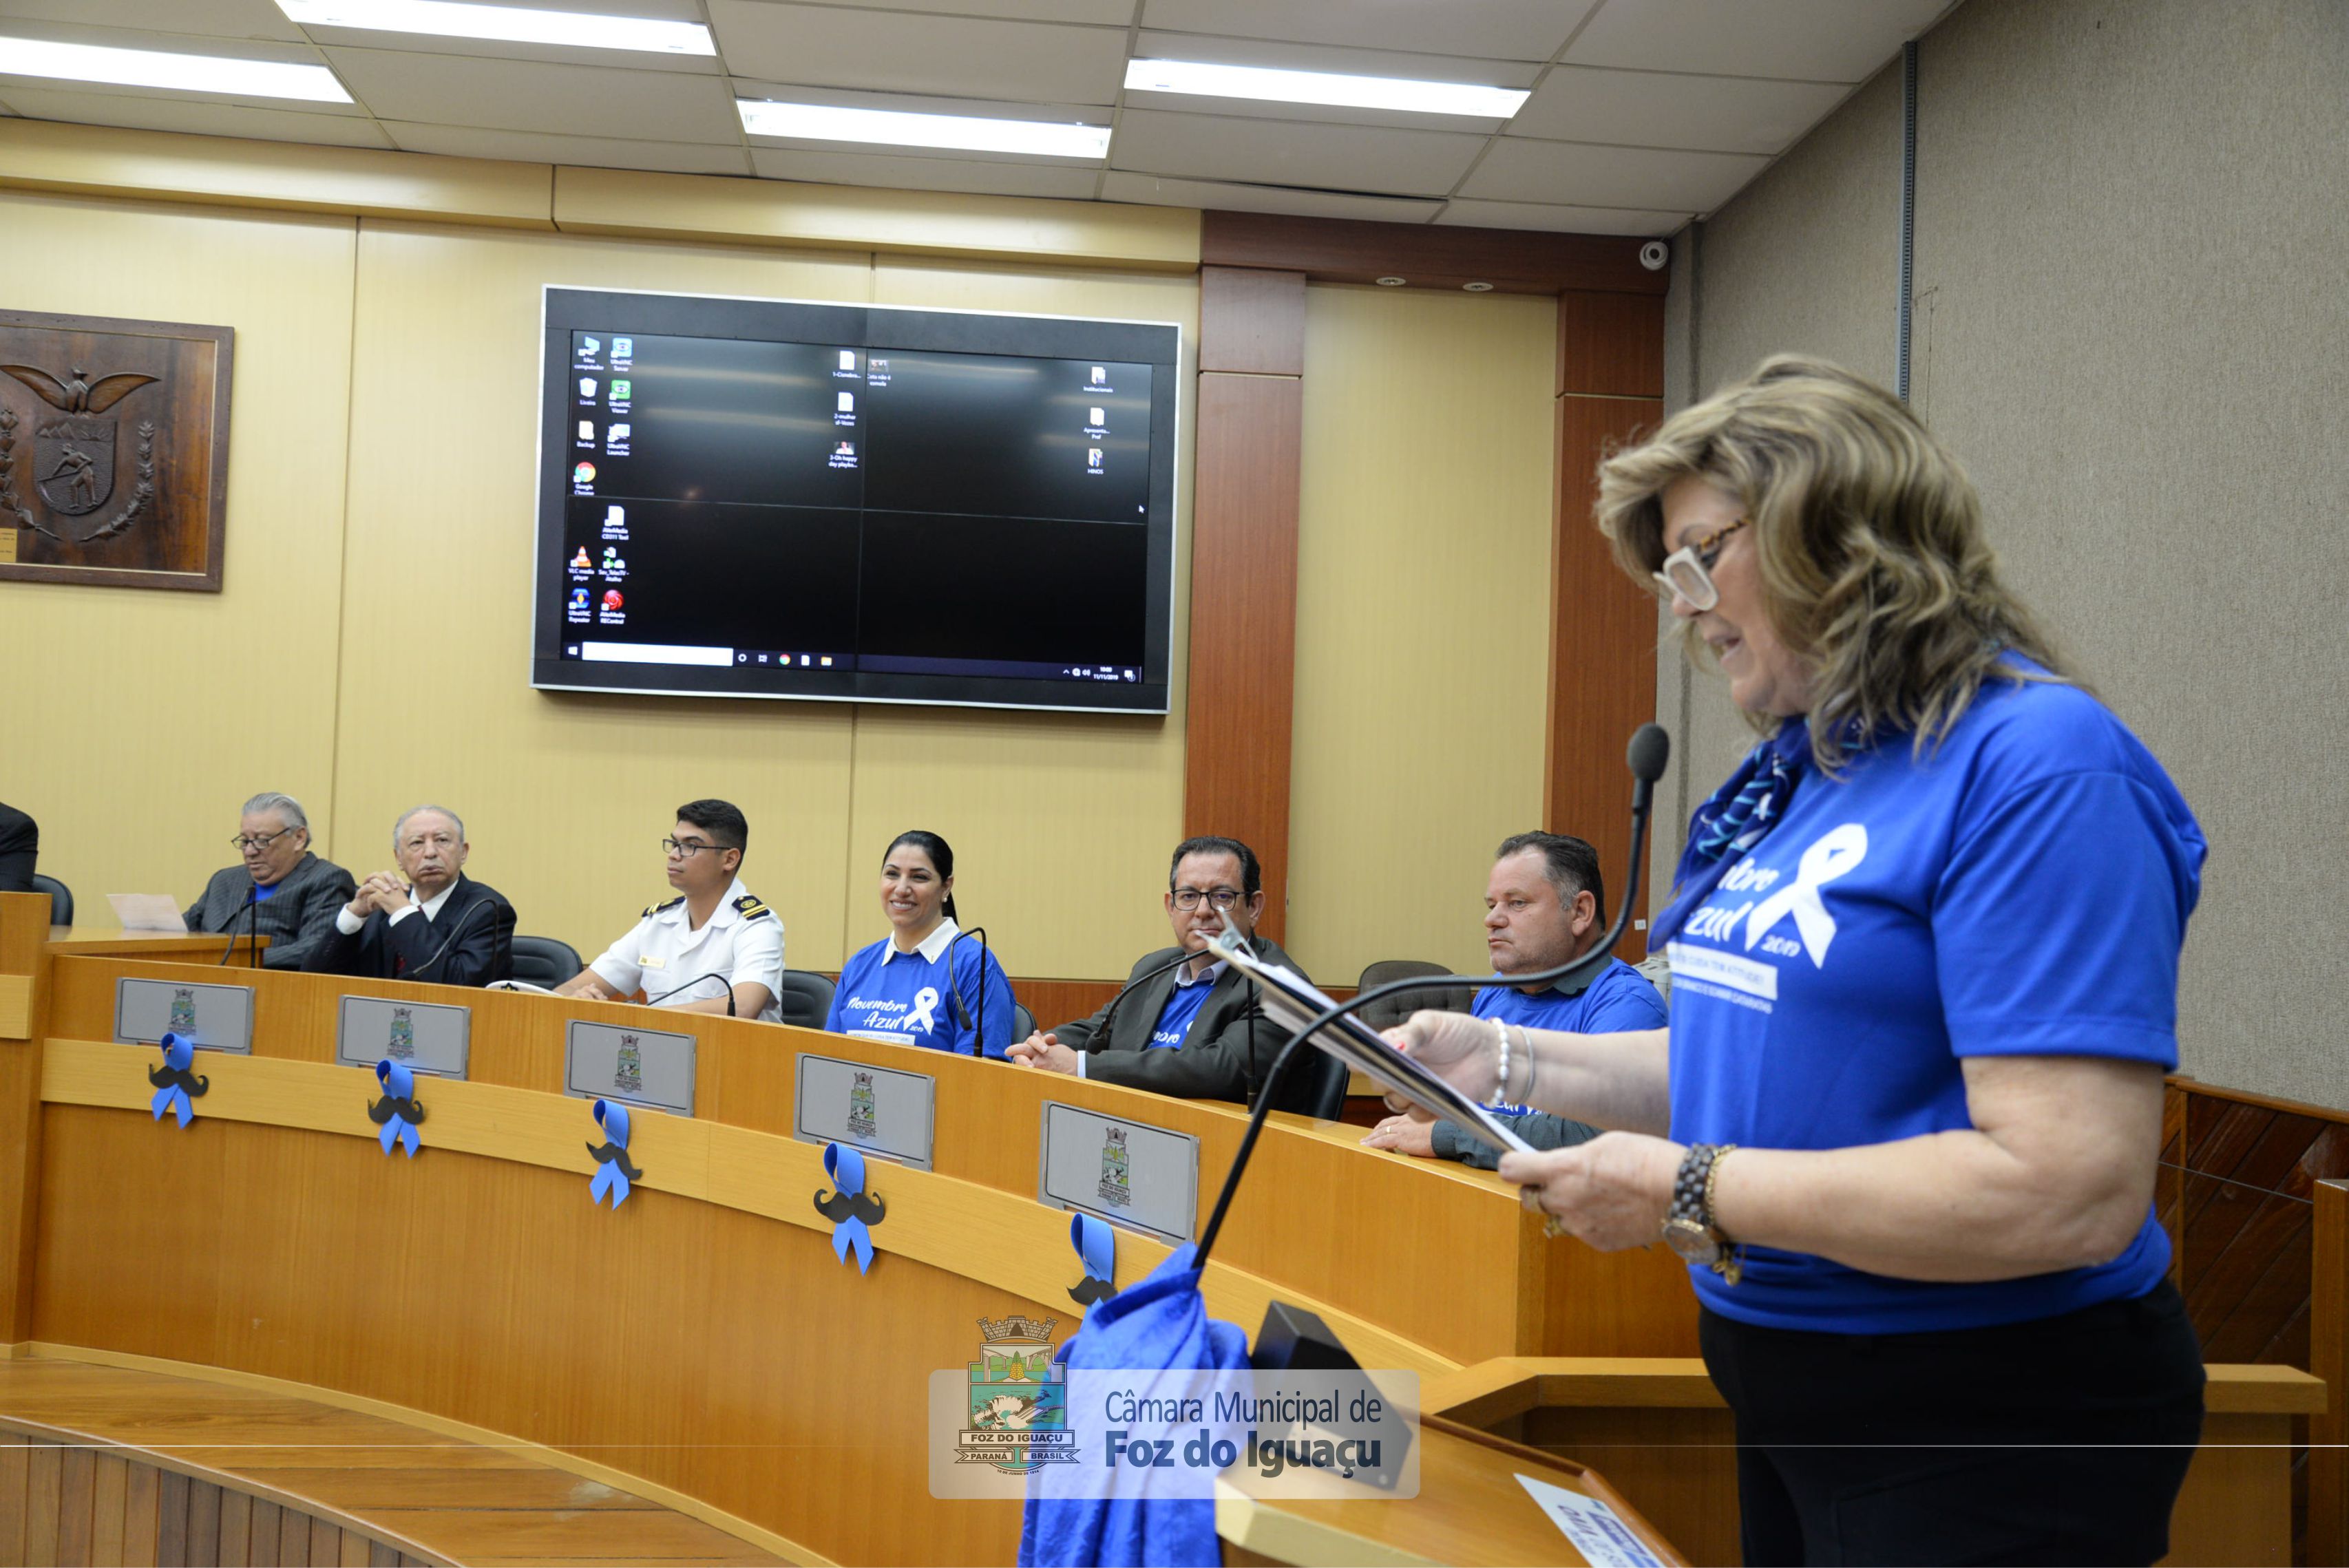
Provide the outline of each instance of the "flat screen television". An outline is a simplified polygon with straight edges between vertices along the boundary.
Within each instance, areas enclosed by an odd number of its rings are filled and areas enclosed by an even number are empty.
[[[1168,709],[1179,327],[1166,324],[548,287],[544,293],[533,686],[551,689],[1164,713]]]

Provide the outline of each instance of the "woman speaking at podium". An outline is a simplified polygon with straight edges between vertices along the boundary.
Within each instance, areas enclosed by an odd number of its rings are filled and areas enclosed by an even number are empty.
[[[1765,738],[1693,815],[1671,902],[1651,931],[1674,970],[1669,1031],[1613,1036],[1553,1034],[1423,1012],[1404,1026],[1404,1047],[1483,1101],[1506,1098],[1614,1130],[1576,1149],[1504,1158],[1499,1169],[1567,1231],[1605,1250],[1666,1241],[1691,1262],[1707,1368],[1736,1416],[1745,1563],[2149,1563],[2166,1553],[2168,1514],[2199,1433],[2204,1375],[2152,1207],[2165,1069],[2176,1067],[2177,965],[2206,849],[2188,806],[2147,749],[2076,680],[1998,579],[1970,480],[1903,404],[1832,365],[1782,356],[1601,466],[1599,515],[1622,566],[1668,597],[1693,657],[1726,676],[1732,698]]]
[[[1011,1036],[1014,999],[1003,970],[982,944],[963,934],[955,920],[953,851],[940,835],[918,830],[899,834],[885,851],[880,883],[882,908],[892,927],[890,935],[854,954],[842,971],[825,1028],[857,1037],[1003,1058]]]

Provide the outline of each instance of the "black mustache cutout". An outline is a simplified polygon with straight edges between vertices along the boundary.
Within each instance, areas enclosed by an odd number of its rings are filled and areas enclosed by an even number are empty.
[[[1096,1303],[1109,1299],[1117,1293],[1112,1281],[1097,1278],[1088,1274],[1076,1285],[1069,1289],[1067,1295],[1081,1307],[1089,1307]]]
[[[852,1218],[864,1222],[868,1228],[881,1222],[885,1216],[885,1204],[875,1195],[835,1191],[828,1195],[820,1191],[813,1196],[814,1207],[826,1219],[838,1223]]]
[[[387,1093],[384,1098],[369,1106],[368,1113],[372,1121],[379,1125],[387,1123],[395,1113],[411,1125],[420,1124],[426,1117],[426,1110],[416,1098],[402,1099]]]
[[[208,1090],[209,1078],[196,1074],[191,1069],[173,1069],[167,1064],[150,1068],[148,1074],[150,1084],[159,1088],[175,1088],[183,1090],[192,1098],[203,1096]]]
[[[588,1151],[599,1164],[616,1164],[621,1173],[633,1182],[642,1180],[642,1173],[628,1159],[625,1149],[608,1142],[603,1146],[586,1145]]]

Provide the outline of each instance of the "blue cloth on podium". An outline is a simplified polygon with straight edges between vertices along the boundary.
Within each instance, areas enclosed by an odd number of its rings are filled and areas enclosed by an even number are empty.
[[[1216,1567],[1223,1559],[1211,1501],[1101,1501],[1048,1496],[1061,1467],[1048,1466],[1036,1473],[1024,1513],[1019,1560],[1021,1568],[1073,1565],[1148,1564],[1154,1568]],[[1209,1318],[1198,1288],[1199,1271],[1192,1265],[1196,1247],[1187,1243],[1173,1252],[1146,1278],[1092,1308],[1082,1328],[1063,1346],[1061,1357],[1070,1368],[1237,1368],[1248,1366],[1247,1336],[1237,1325]]]

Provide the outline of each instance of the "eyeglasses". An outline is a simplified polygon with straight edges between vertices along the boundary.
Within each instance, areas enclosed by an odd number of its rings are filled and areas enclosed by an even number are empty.
[[[690,859],[697,852],[703,851],[721,851],[726,847],[710,842],[699,841],[680,841],[672,837],[664,837],[659,843],[667,854]]]
[[[288,828],[271,834],[256,836],[238,835],[233,837],[229,843],[242,853],[255,850],[265,850],[277,840],[296,830]]]
[[[1709,611],[1718,603],[1718,593],[1709,574],[1729,536],[1749,525],[1750,518],[1742,517],[1668,556],[1651,577],[1666,599],[1677,594],[1699,612]]]
[[[1194,889],[1181,889],[1172,893],[1176,909],[1190,913],[1198,909],[1204,899],[1217,912],[1226,912],[1245,902],[1247,895],[1238,891],[1227,888],[1219,888],[1209,892]]]

